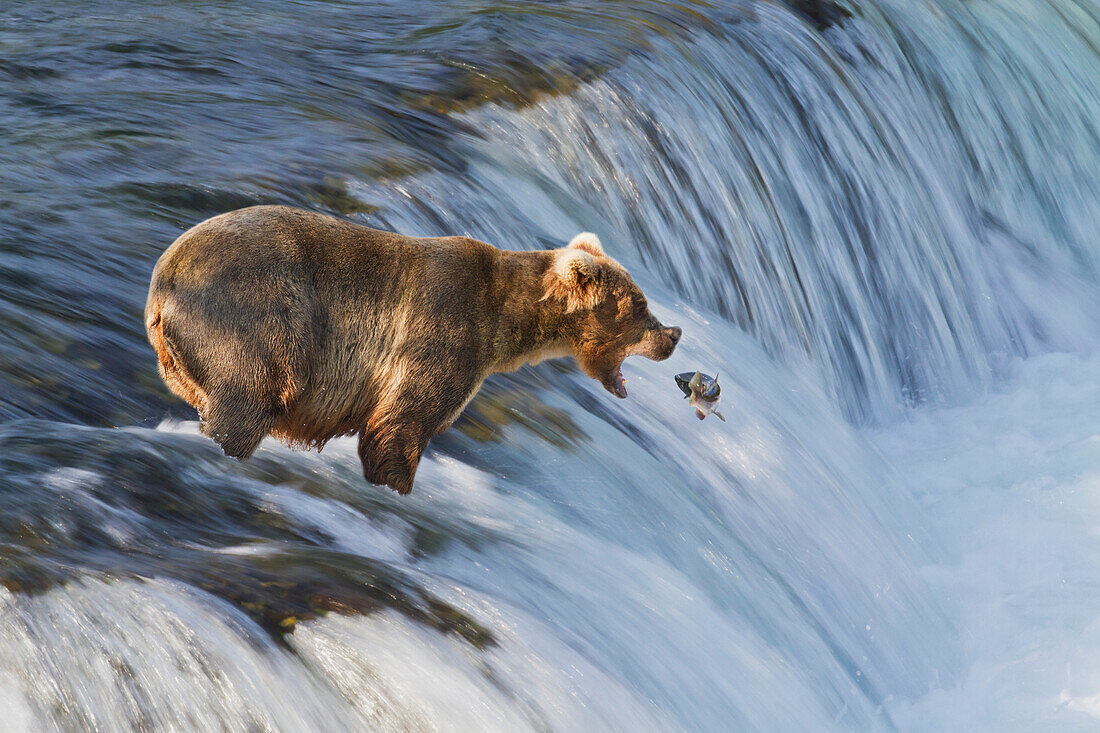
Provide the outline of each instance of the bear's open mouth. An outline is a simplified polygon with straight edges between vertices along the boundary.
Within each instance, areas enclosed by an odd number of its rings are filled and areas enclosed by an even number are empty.
[[[627,390],[625,386],[626,381],[622,374],[621,368],[617,368],[612,378],[613,392],[618,398],[627,398]]]

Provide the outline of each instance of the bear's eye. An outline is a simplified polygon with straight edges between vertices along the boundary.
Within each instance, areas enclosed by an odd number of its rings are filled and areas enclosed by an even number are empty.
[[[639,300],[634,302],[633,310],[633,314],[636,319],[644,319],[648,311],[647,304],[644,300]]]

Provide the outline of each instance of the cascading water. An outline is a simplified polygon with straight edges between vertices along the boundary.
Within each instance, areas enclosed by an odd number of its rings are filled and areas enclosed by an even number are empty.
[[[184,158],[158,183],[125,184],[144,191],[157,234],[181,231],[192,211],[289,197],[412,234],[466,233],[509,248],[555,247],[587,228],[635,275],[662,321],[683,326],[686,336],[670,362],[627,361],[632,398],[617,402],[568,365],[548,364],[491,380],[455,428],[434,441],[409,498],[362,484],[352,443],[336,441],[320,456],[267,443],[249,463],[227,461],[190,421],[116,429],[35,418],[69,416],[64,398],[45,398],[40,384],[0,385],[0,552],[6,563],[0,630],[0,707],[13,728],[512,730],[520,729],[741,730],[1087,727],[1097,719],[1094,615],[1100,548],[1091,536],[1100,471],[1094,347],[1100,256],[1089,227],[1100,205],[1100,9],[1072,0],[848,4],[852,16],[820,31],[785,5],[760,0],[720,8],[636,3],[646,40],[609,54],[598,74],[554,83],[529,106],[459,105],[423,118],[362,110],[366,137],[418,125],[428,137],[389,141],[394,157],[308,189],[208,171],[209,191],[178,183],[203,167]],[[0,250],[0,278],[25,292],[23,306],[0,300],[1,356],[18,375],[43,365],[99,358],[117,376],[129,370],[63,341],[82,311],[47,305],[62,280],[27,243]],[[116,313],[133,331],[96,326],[152,365],[140,332],[141,288],[167,237],[131,256],[72,266],[75,244],[48,242],[70,288],[88,267],[128,294]],[[671,376],[695,367],[722,374],[724,423],[694,420]],[[594,16],[478,5],[470,14],[494,19],[471,34],[563,22],[568,32]],[[128,161],[160,145],[202,148],[190,137],[131,143],[123,123],[89,137]],[[87,381],[58,368],[54,390],[79,400],[87,384],[140,396],[115,375]],[[128,49],[152,69],[148,56],[182,74],[200,63],[168,45]],[[251,61],[249,47],[209,64],[214,85]],[[24,217],[24,237],[68,222],[62,212]],[[58,137],[59,178],[90,163]],[[316,113],[317,146],[336,116],[304,95],[293,100]],[[114,119],[90,104],[57,105],[57,114]],[[331,69],[355,55],[336,33]],[[111,212],[97,191],[73,206]],[[444,23],[409,35],[418,44],[452,27]],[[26,193],[0,213],[33,210]],[[351,158],[362,141],[349,135],[339,153]],[[1032,636],[1043,649],[1031,654],[1014,639]],[[48,96],[12,96],[28,109]],[[290,154],[267,142],[268,161]]]
[[[612,231],[617,255],[684,297],[747,329],[775,355],[809,354],[822,368],[845,408],[855,416],[894,410],[896,404],[963,395],[990,376],[999,357],[1065,342],[1083,326],[1079,313],[1069,328],[1058,325],[1074,307],[1051,309],[1041,302],[1069,283],[1037,288],[1075,272],[1095,282],[1097,256],[1081,212],[1065,210],[1070,195],[1087,208],[1100,200],[1100,180],[1077,156],[1097,141],[1096,78],[1070,80],[1081,88],[1042,105],[1034,74],[985,74],[989,57],[1028,68],[1050,63],[1035,53],[1040,38],[1052,32],[1067,47],[1061,65],[1095,69],[1095,50],[1069,26],[1028,28],[1023,17],[995,17],[985,25],[961,6],[945,7],[937,25],[885,7],[824,37],[799,24],[781,7],[763,3],[724,36],[658,44],[651,56],[633,60],[612,76],[522,113],[480,111],[470,123],[485,134],[471,144],[473,163],[449,181],[431,177],[368,192],[387,203],[385,219],[423,230],[460,227],[520,246],[542,232],[559,241],[580,222]],[[910,60],[900,39],[926,37],[933,30],[943,37]],[[951,49],[950,68],[933,56],[936,48]],[[969,48],[961,39],[980,38],[980,48]],[[529,218],[520,225],[509,212],[518,210]],[[452,189],[470,191],[456,202]],[[1005,23],[1016,36],[1004,39]]]

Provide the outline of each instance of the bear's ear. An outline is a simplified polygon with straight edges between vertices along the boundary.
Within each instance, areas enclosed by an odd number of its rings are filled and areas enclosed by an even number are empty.
[[[588,232],[582,232],[574,237],[569,243],[566,248],[584,251],[595,256],[605,256],[600,240],[594,233]]]
[[[599,266],[588,251],[574,248],[566,248],[556,253],[554,264],[547,273],[545,285],[546,291],[542,299],[557,297],[564,299],[567,312],[594,307],[598,302]]]

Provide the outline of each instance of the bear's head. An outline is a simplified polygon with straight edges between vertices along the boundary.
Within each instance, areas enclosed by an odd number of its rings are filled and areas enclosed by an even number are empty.
[[[646,298],[624,268],[605,254],[597,237],[588,232],[577,235],[565,248],[555,251],[553,265],[546,275],[544,299],[557,298],[563,302],[574,357],[585,372],[602,383],[609,392],[621,398],[628,396],[620,366],[626,357],[637,354],[656,361],[668,359],[683,333],[679,327],[664,327],[649,311]]]

